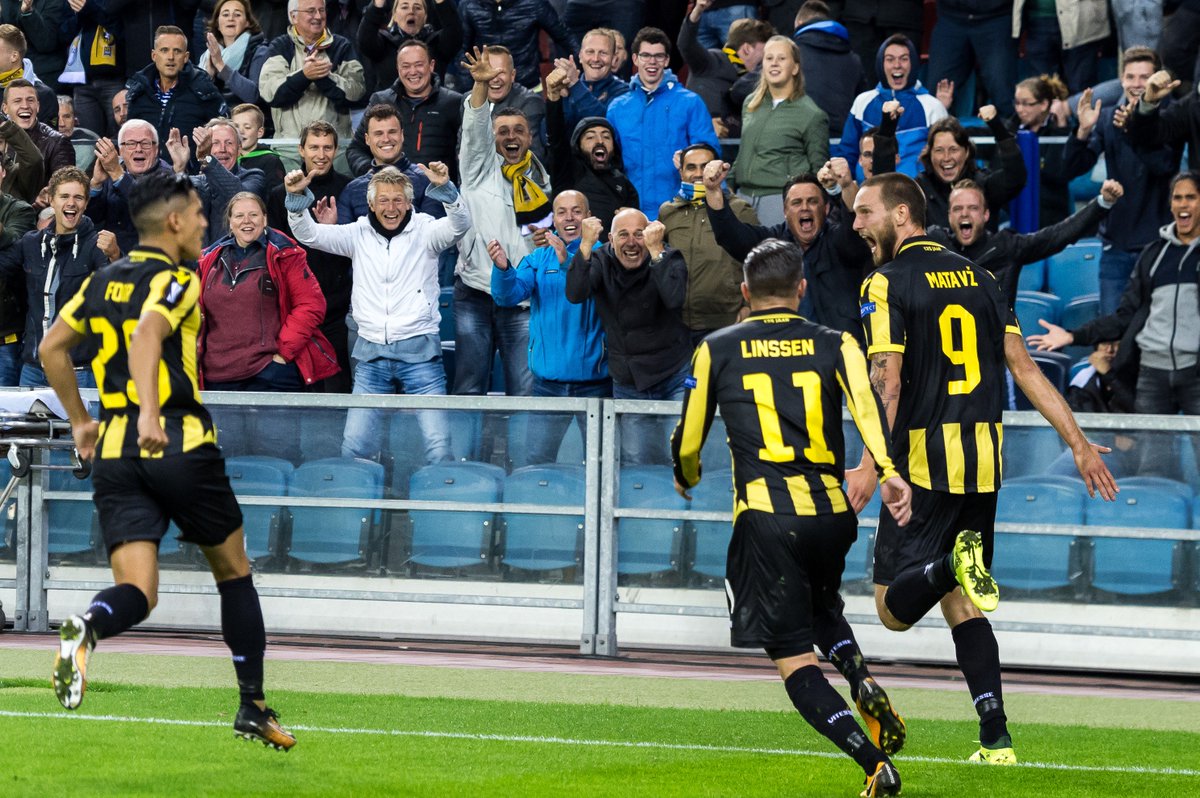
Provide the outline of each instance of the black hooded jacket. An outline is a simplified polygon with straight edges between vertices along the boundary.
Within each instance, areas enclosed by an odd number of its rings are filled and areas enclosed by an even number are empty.
[[[619,207],[639,207],[639,198],[636,189],[625,173],[619,137],[610,122],[602,117],[586,117],[578,123],[568,139],[562,102],[548,102],[546,119],[549,143],[551,182],[556,194],[566,190],[578,190],[587,197],[591,214],[602,221],[606,230],[610,229],[613,216]],[[598,125],[612,132],[614,144],[610,159],[611,169],[594,171],[586,154],[581,151],[579,143],[585,131]]]
[[[68,235],[56,235],[52,226],[43,230],[31,230],[12,246],[0,254],[0,276],[16,291],[23,283],[24,291],[22,306],[26,309],[23,340],[23,361],[29,364],[38,364],[38,349],[46,330],[62,308],[76,293],[90,274],[108,264],[108,259],[97,245],[99,230],[90,218],[81,215],[76,231]],[[72,350],[72,360],[76,366],[87,365],[95,347],[86,343]],[[49,309],[46,305],[48,295],[53,303]],[[53,274],[49,271],[52,262],[54,266]],[[52,280],[47,287],[47,276]]]

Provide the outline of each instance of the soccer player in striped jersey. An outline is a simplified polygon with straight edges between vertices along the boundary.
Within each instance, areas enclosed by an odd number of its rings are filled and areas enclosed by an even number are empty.
[[[863,795],[896,795],[901,779],[888,756],[902,748],[907,730],[883,690],[870,675],[844,613],[839,590],[847,552],[857,537],[857,520],[842,489],[844,446],[841,418],[843,394],[867,446],[874,452],[888,510],[901,523],[908,521],[911,493],[891,462],[880,403],[869,385],[865,355],[851,334],[826,328],[804,319],[797,313],[805,288],[802,251],[797,245],[770,238],[752,249],[745,260],[742,292],[752,310],[745,321],[710,334],[695,350],[680,422],[672,438],[676,488],[685,498],[701,477],[700,451],[718,405],[725,423],[734,466],[734,526],[727,559],[726,583],[734,647],[763,648],[775,663],[792,702],[804,719],[864,768],[867,787]],[[864,735],[848,707],[818,669],[814,643],[844,675],[871,737]]]
[[[869,245],[878,269],[864,281],[860,300],[872,385],[884,404],[897,470],[913,486],[912,522],[904,526],[882,513],[875,546],[874,574],[877,612],[888,629],[906,631],[940,603],[955,643],[956,655],[980,719],[980,747],[970,758],[996,765],[1017,762],[1004,713],[998,646],[992,628],[981,612],[997,608],[999,588],[987,570],[991,563],[996,503],[1001,477],[1002,415],[1006,365],[1018,386],[1069,445],[1090,494],[1113,500],[1117,484],[1097,453],[1109,449],[1089,445],[1064,400],[1030,358],[1016,320],[992,274],[925,236],[925,197],[910,177],[894,173],[877,175],[865,182],[854,199],[855,228]],[[874,489],[872,451],[864,451],[862,467],[848,473],[849,496],[857,510],[865,505]]]
[[[116,585],[98,592],[84,613],[67,617],[60,626],[60,646],[51,681],[63,707],[77,709],[84,696],[88,658],[97,641],[119,634],[144,620],[157,602],[159,543],[172,520],[180,527],[182,540],[199,545],[209,563],[220,596],[222,634],[232,653],[241,701],[234,723],[235,735],[287,751],[296,741],[266,704],[263,689],[264,622],[245,549],[241,512],[226,475],[212,420],[200,400],[197,373],[197,336],[200,328],[199,279],[183,262],[199,258],[206,221],[199,196],[185,176],[149,175],[138,181],[129,196],[129,208],[140,242],[127,256],[94,273],[62,309],[39,349],[47,379],[66,409],[80,458],[93,461],[94,498]],[[80,396],[69,352],[88,338],[96,339],[97,352],[92,362],[101,401],[101,421],[92,420]]]

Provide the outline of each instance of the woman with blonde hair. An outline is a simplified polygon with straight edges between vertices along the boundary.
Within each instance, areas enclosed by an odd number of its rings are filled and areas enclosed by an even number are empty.
[[[769,226],[785,221],[782,190],[791,177],[804,173],[816,173],[829,158],[828,116],[805,93],[800,49],[791,38],[776,35],[766,41],[758,86],[743,104],[741,145],[733,167],[732,177],[738,191],[757,211],[761,224]]]

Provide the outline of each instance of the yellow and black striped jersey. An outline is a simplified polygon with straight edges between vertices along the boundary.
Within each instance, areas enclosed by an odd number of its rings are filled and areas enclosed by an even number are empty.
[[[852,335],[820,326],[784,308],[752,313],[746,320],[708,336],[695,351],[685,393],[682,418],[671,437],[675,474],[678,483],[691,488],[700,481],[700,451],[718,405],[725,424],[734,467],[735,516],[746,509],[789,515],[812,516],[846,511],[850,507],[842,487],[844,471],[844,439],[841,420],[842,394],[884,478],[898,475],[889,454],[881,406],[869,383],[865,356]]]
[[[142,315],[151,312],[159,313],[170,323],[173,333],[163,341],[158,377],[159,403],[169,443],[163,454],[177,454],[217,440],[211,418],[201,403],[197,375],[197,340],[200,324],[198,276],[193,271],[179,265],[159,249],[139,247],[120,260],[92,274],[59,314],[74,331],[94,339],[98,350],[92,362],[102,408],[98,454],[99,458],[150,457],[137,446],[137,393],[129,369],[128,354],[131,337]]]
[[[902,354],[900,397],[891,435],[898,469],[907,480],[926,489],[958,494],[999,490],[1001,477],[1002,414],[1006,389],[1004,343],[1006,333],[1020,334],[1020,328],[992,274],[926,237],[912,237],[903,242],[895,258],[868,277],[861,288],[860,307],[869,356],[887,352]]]

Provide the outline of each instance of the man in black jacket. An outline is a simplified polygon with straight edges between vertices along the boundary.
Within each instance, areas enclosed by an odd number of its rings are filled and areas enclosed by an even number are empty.
[[[339,373],[311,386],[314,391],[329,393],[349,393],[351,388],[347,322],[352,286],[352,273],[350,259],[311,249],[300,244],[308,255],[308,263],[326,299],[326,313],[320,329],[334,346],[340,368]],[[339,144],[337,131],[330,123],[319,120],[308,124],[301,133],[299,148],[304,173],[313,177],[308,185],[317,200],[311,212],[320,223],[337,224],[336,200],[350,182],[349,178],[332,168]],[[295,238],[290,226],[285,205],[285,186],[281,183],[272,188],[267,200],[269,225]]]
[[[706,165],[703,177],[708,214],[717,243],[736,259],[741,260],[757,244],[768,238],[777,238],[800,245],[804,252],[806,278],[809,286],[800,308],[801,315],[822,325],[853,334],[860,341],[863,335],[858,310],[858,295],[860,282],[871,268],[871,255],[868,247],[852,227],[853,217],[840,203],[832,204],[818,179],[812,173],[794,176],[783,188],[785,222],[770,227],[746,224],[738,220],[725,203],[721,186],[731,167],[728,163],[715,160]]]
[[[438,65],[437,74],[444,79],[447,66],[452,63],[462,45],[462,29],[455,0],[374,0],[364,6],[362,19],[358,27],[356,38],[357,51],[365,60],[364,66],[368,71],[368,87],[387,88],[397,79],[396,56],[399,46],[411,39],[417,39],[428,44]]]
[[[462,24],[464,49],[470,53],[473,48],[500,45],[512,52],[518,82],[529,89],[540,84],[540,32],[544,30],[563,53],[579,52],[579,41],[564,25],[549,0],[463,0],[458,7]]]
[[[159,142],[159,156],[169,162],[172,157],[165,147],[171,128],[187,131],[203,126],[212,118],[226,115],[227,110],[223,97],[207,73],[190,63],[186,36],[180,28],[165,24],[156,31],[150,65],[134,73],[127,82],[130,119],[141,119],[150,123],[157,131]]]
[[[1162,102],[1181,84],[1181,80],[1172,80],[1171,73],[1160,69],[1151,76],[1137,105],[1137,112],[1128,115],[1127,129],[1131,140],[1139,147],[1151,152],[1160,147],[1187,144],[1188,165],[1191,170],[1200,169],[1200,82],[1185,100],[1162,108]]]
[[[862,60],[851,48],[849,33],[844,25],[832,19],[828,6],[820,0],[808,0],[799,10],[795,19],[795,31],[792,35],[802,54],[801,66],[807,93],[828,117],[830,131],[842,132],[851,106],[855,98],[869,87],[864,77]]]
[[[0,253],[0,278],[12,288],[24,285],[24,300],[21,304],[25,309],[22,360],[19,385],[29,387],[47,387],[48,383],[38,358],[38,347],[61,307],[74,295],[90,274],[120,256],[113,232],[98,229],[83,213],[88,201],[89,177],[75,166],[67,166],[55,172],[49,183],[50,205],[54,212],[54,221],[45,230],[30,230],[13,246]],[[71,352],[81,387],[95,387],[94,377],[89,366],[94,350],[86,344]]]
[[[398,108],[404,137],[404,153],[414,163],[444,162],[451,167],[451,181],[457,183],[457,136],[462,123],[463,95],[439,85],[436,76],[436,64],[429,45],[422,41],[410,40],[401,44],[396,56],[396,63],[399,76],[392,86],[372,94],[368,106],[380,103],[391,103]],[[347,149],[347,159],[355,176],[364,174],[370,169],[372,156],[366,141],[365,123],[360,122]]]
[[[744,75],[756,73],[761,63],[766,42],[774,33],[770,24],[756,19],[740,19],[730,25],[724,47],[720,49],[706,49],[696,37],[701,15],[713,4],[713,0],[697,0],[681,26],[676,43],[689,70],[686,87],[700,96],[714,120],[714,126],[719,136],[735,135],[739,134],[742,105],[731,100],[730,89]]]
[[[580,248],[568,266],[566,299],[577,304],[593,297],[605,331],[614,399],[679,400],[683,395],[691,357],[690,333],[680,316],[687,289],[687,268],[681,253],[664,245],[665,227],[659,222],[650,223],[638,209],[627,209],[615,215],[609,243],[593,252],[604,231],[597,217],[584,218]],[[669,463],[668,433],[657,418],[625,416],[621,428],[621,462],[638,463]]]
[[[1196,312],[1200,301],[1200,172],[1185,172],[1177,175],[1170,186],[1170,207],[1174,221],[1161,229],[1159,239],[1142,250],[1116,312],[1089,322],[1071,332],[1057,325],[1043,323],[1048,332],[1028,336],[1028,342],[1042,351],[1058,349],[1071,344],[1093,345],[1097,342],[1119,340],[1121,345],[1112,365],[1119,377],[1135,385],[1135,413],[1200,415],[1200,313]]]
[[[563,97],[568,90],[561,74],[557,69],[548,76],[545,95],[548,147],[550,156],[551,184],[559,192],[572,189],[579,191],[587,198],[591,214],[600,220],[605,229],[611,227],[613,216],[619,208],[639,206],[637,190],[624,172],[620,142],[612,124],[604,117],[587,117],[581,120],[569,134],[566,127]]]
[[[75,165],[75,153],[70,141],[51,126],[39,120],[40,101],[36,90],[32,83],[24,79],[11,81],[3,91],[3,112],[25,131],[43,156],[43,174],[47,176],[54,174],[61,167]]]
[[[19,382],[22,360],[22,335],[24,327],[25,297],[20,284],[0,278],[0,387],[16,386]],[[0,192],[0,253],[13,249],[20,238],[36,226],[36,214],[31,205],[4,192]],[[0,183],[2,183],[8,163],[4,157],[0,157]]]

